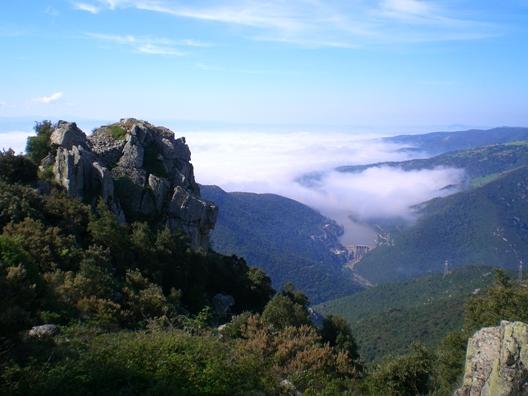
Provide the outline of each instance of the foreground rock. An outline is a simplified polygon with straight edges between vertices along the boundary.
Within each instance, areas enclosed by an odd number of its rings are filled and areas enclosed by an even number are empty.
[[[175,139],[173,132],[163,127],[155,127],[147,122],[134,119],[122,119],[119,123],[100,127],[88,138],[74,123],[60,121],[51,136],[52,152],[43,161],[40,167],[52,169],[55,182],[63,186],[70,196],[94,203],[97,199],[102,198],[122,222],[134,220],[155,219],[162,221],[173,230],[181,230],[189,236],[193,248],[197,250],[207,250],[209,243],[209,232],[214,226],[217,214],[216,206],[201,199],[199,188],[195,181],[193,167],[190,161],[191,154],[184,138]]]
[[[57,326],[53,324],[43,324],[45,325],[35,326],[30,329],[28,333],[28,336],[34,338],[50,338],[59,334],[60,331],[58,326]]]
[[[528,325],[521,322],[511,322],[503,321],[500,326],[480,329],[468,342],[465,373],[462,387],[455,392],[455,396],[507,396],[528,395]]]

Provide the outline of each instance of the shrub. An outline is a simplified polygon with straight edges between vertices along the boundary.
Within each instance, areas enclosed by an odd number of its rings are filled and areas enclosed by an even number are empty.
[[[34,182],[37,178],[37,166],[23,155],[16,155],[12,149],[5,151],[0,151],[0,178],[9,183],[20,183],[25,184]]]
[[[262,316],[262,321],[266,324],[270,325],[277,329],[282,329],[288,326],[298,326],[310,323],[308,309],[307,310],[308,301],[305,295],[299,292],[294,290],[292,285],[286,285],[283,291],[274,296],[265,307]]]
[[[46,120],[41,122],[36,122],[34,129],[36,133],[36,136],[28,137],[26,147],[26,153],[29,158],[36,164],[38,164],[50,153],[51,149],[50,138],[54,128],[54,126],[50,120]]]
[[[126,134],[126,130],[122,127],[119,125],[115,124],[113,125],[107,126],[106,129],[110,135],[111,136],[115,139],[117,140],[121,140],[125,138]]]
[[[419,344],[413,344],[412,348],[410,353],[405,355],[394,358],[390,357],[384,359],[375,369],[370,375],[369,382],[371,394],[378,395],[391,395],[396,396],[419,395],[427,394],[430,387],[430,378],[432,371],[433,358],[427,349]]]

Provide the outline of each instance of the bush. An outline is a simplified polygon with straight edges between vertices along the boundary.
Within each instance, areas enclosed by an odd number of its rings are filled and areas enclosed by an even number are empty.
[[[410,353],[405,355],[394,358],[387,358],[381,362],[371,374],[368,380],[371,394],[378,395],[406,396],[409,395],[422,395],[427,394],[430,388],[430,378],[432,371],[433,358],[427,349],[419,344],[414,344]]]
[[[54,126],[51,121],[47,120],[40,122],[36,122],[34,129],[36,133],[36,136],[28,137],[26,147],[26,153],[29,158],[36,164],[40,164],[41,161],[50,153],[51,149],[50,138],[54,128]]]
[[[122,127],[120,125],[114,124],[116,125],[111,125],[106,127],[106,129],[110,135],[111,136],[115,139],[117,140],[121,140],[125,138],[126,134],[126,130]]]
[[[328,342],[333,347],[340,351],[347,352],[351,359],[355,360],[359,359],[358,348],[349,325],[346,320],[338,316],[329,315],[324,319],[321,334],[323,341]]]
[[[9,339],[13,339],[17,338],[20,331],[26,329],[34,323],[35,319],[36,304],[38,277],[38,273],[32,260],[21,247],[17,239],[0,235],[0,342],[4,336]]]
[[[18,395],[164,395],[268,395],[277,394],[276,390],[266,382],[266,374],[261,371],[257,362],[235,359],[229,345],[211,336],[189,336],[182,332],[131,333],[119,333],[91,337],[84,341],[78,338],[62,345],[61,350],[67,349],[67,355],[57,350],[60,357],[50,361],[36,362],[24,369],[13,366],[2,376],[9,394]]]
[[[308,301],[305,295],[300,292],[294,290],[292,284],[285,286],[284,290],[273,297],[265,307],[262,316],[262,321],[266,324],[270,325],[277,329],[282,329],[288,326],[298,326],[310,323],[308,308],[307,310]]]
[[[0,179],[2,179],[9,183],[19,183],[24,184],[31,183],[37,180],[37,166],[23,155],[16,155],[12,149],[5,151],[0,151]]]

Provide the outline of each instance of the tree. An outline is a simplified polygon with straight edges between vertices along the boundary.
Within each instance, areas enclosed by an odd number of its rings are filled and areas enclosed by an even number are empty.
[[[436,361],[434,373],[435,391],[440,395],[452,393],[454,386],[463,374],[466,352],[466,348],[468,337],[463,331],[455,331],[447,335],[441,342],[436,351]]]
[[[427,349],[421,344],[416,343],[412,345],[411,352],[405,355],[394,358],[387,358],[381,362],[371,374],[369,380],[371,394],[380,395],[407,396],[408,395],[421,395],[425,394],[429,391],[433,360],[431,355]]]
[[[0,343],[3,337],[10,339],[15,339],[20,331],[28,328],[35,320],[37,288],[39,282],[36,267],[30,257],[22,248],[16,238],[4,236],[0,236],[0,324]]]
[[[324,342],[328,342],[330,345],[338,350],[348,353],[349,357],[353,360],[359,359],[358,348],[349,325],[342,317],[330,315],[324,319],[321,334]]]
[[[36,122],[34,129],[36,133],[36,136],[28,137],[26,147],[26,152],[28,156],[35,164],[39,164],[48,154],[51,150],[50,138],[54,128],[54,126],[51,121],[45,120],[41,122]]]
[[[37,178],[37,166],[23,155],[15,155],[15,152],[11,149],[4,151],[0,151],[0,178],[9,183],[18,183],[25,184],[34,182]]]
[[[283,291],[275,295],[266,305],[262,314],[262,320],[265,324],[269,324],[277,329],[282,329],[288,326],[298,326],[310,323],[308,308],[308,299],[303,293],[294,290],[293,285],[289,284],[284,287]]]
[[[468,300],[465,306],[464,321],[464,327],[468,335],[484,326],[495,326],[499,324],[501,320],[520,321],[528,321],[528,289],[517,284],[512,283],[502,270],[497,269],[495,272],[495,283],[490,289],[481,295],[474,296]]]

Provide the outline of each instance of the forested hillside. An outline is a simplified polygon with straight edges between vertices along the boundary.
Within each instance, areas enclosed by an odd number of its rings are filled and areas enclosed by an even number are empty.
[[[338,240],[343,231],[334,221],[326,218],[316,211],[296,201],[273,194],[227,193],[216,186],[202,186],[201,191],[204,198],[214,202],[220,208],[217,223],[211,235],[212,243],[215,250],[224,254],[235,254],[245,258],[247,262],[264,270],[271,278],[275,287],[279,288],[286,283],[290,282],[307,294],[312,302],[316,303],[350,294],[362,288],[354,282],[350,272],[342,267],[347,260],[348,254]]]
[[[437,274],[397,283],[383,284],[346,297],[322,303],[314,307],[317,311],[324,315],[338,315],[346,319],[357,339],[361,356],[368,361],[377,360],[389,354],[399,354],[407,352],[413,341],[419,341],[433,348],[450,332],[461,328],[463,320],[464,302],[473,294],[483,290],[493,282],[492,268],[486,267],[466,267],[455,270],[448,275]]]
[[[388,162],[354,166],[343,166],[336,169],[341,172],[359,172],[372,167],[394,167],[406,171],[426,169],[433,169],[438,167],[455,168],[464,169],[467,176],[468,187],[477,187],[495,179],[505,172],[516,169],[520,167],[528,165],[528,141],[515,141],[510,143],[479,147],[473,149],[451,152],[430,158],[413,160],[398,162]]]
[[[444,261],[448,260],[452,268],[468,265],[484,265],[516,269],[521,259],[525,261],[528,256],[528,169],[524,167],[504,174],[481,187],[442,198],[438,198],[424,204],[419,212],[420,216],[415,224],[401,231],[392,233],[393,243],[378,247],[371,252],[356,266],[356,270],[363,276],[374,282],[388,282],[442,271]]]
[[[475,129],[463,131],[449,132],[436,132],[424,134],[408,135],[399,135],[382,139],[387,142],[406,145],[414,150],[424,152],[430,155],[435,155],[452,151],[469,149],[481,146],[526,140],[528,139],[528,128],[516,127],[500,127],[487,130],[481,130]]]

